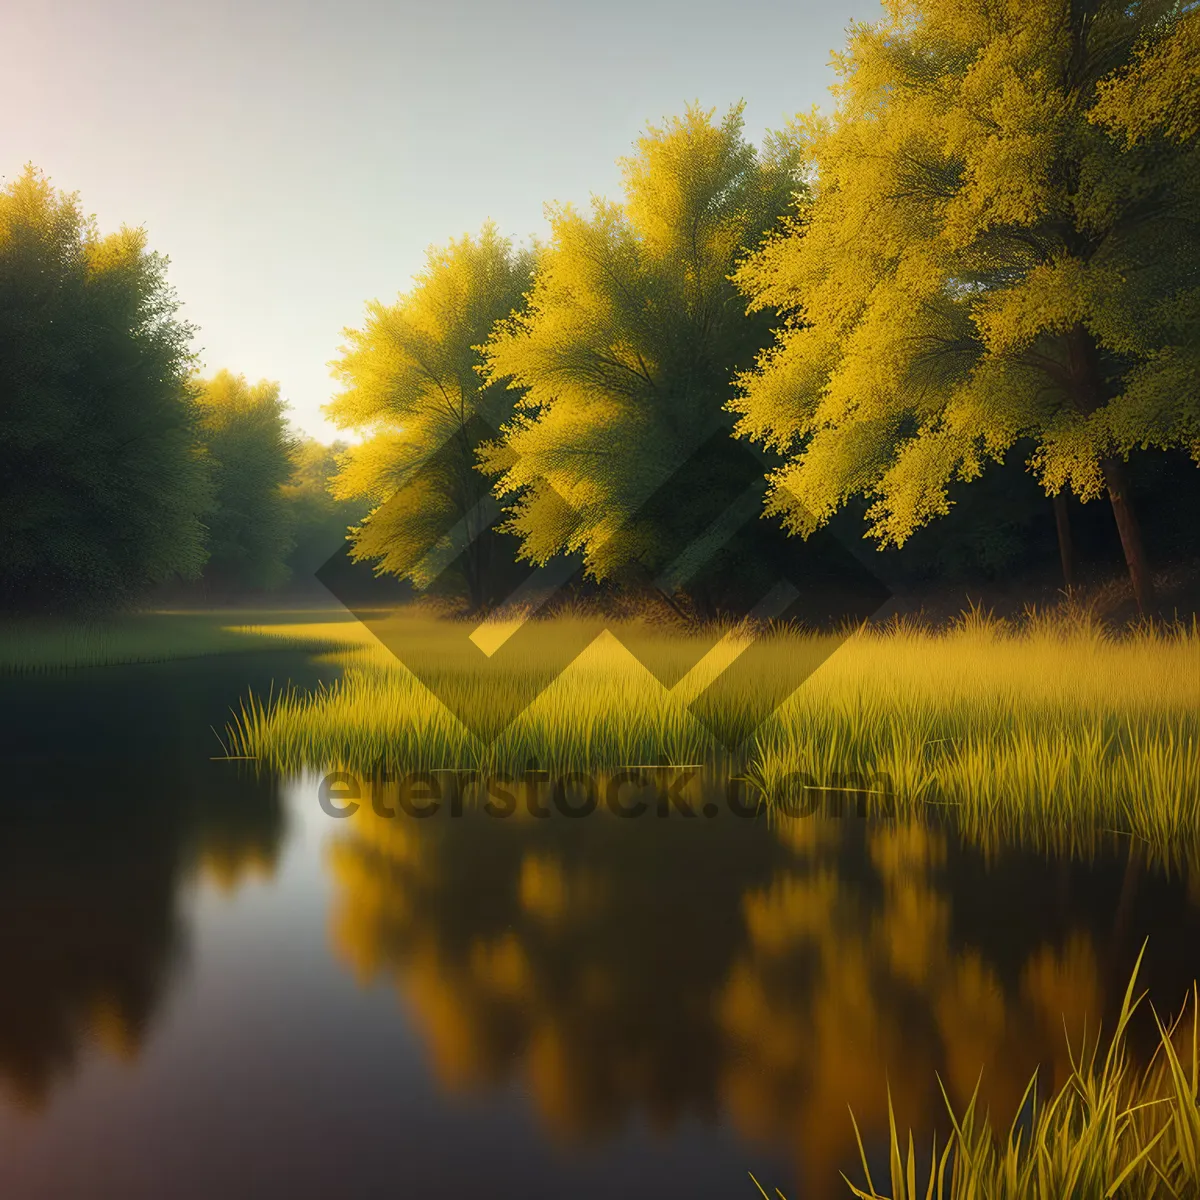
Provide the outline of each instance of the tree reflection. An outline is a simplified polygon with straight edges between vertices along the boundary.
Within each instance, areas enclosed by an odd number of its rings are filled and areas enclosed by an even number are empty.
[[[362,979],[389,973],[425,1035],[434,1071],[448,1089],[463,1090],[498,1084],[519,1067],[548,1129],[567,1137],[592,1137],[614,1129],[634,1109],[663,1129],[691,1110],[715,1115],[721,1048],[712,1036],[712,1003],[742,932],[738,905],[742,879],[781,851],[744,829],[728,840],[729,869],[712,871],[711,840],[702,828],[684,830],[655,821],[626,823],[604,818],[583,822],[492,819],[469,811],[459,820],[381,820],[365,805],[350,822],[355,831],[332,845],[329,865],[339,884],[333,919],[333,942]],[[707,925],[703,939],[695,936],[697,922]]]
[[[858,1161],[847,1105],[853,1108],[870,1148],[886,1132],[888,1084],[901,1122],[927,1128],[943,1121],[937,1074],[957,1102],[970,1095],[983,1073],[982,1099],[997,1112],[1014,1112],[1035,1067],[1046,1085],[1061,1081],[1067,1066],[1064,1026],[1075,1041],[1112,1015],[1133,957],[1112,971],[1113,923],[1124,877],[1120,861],[1075,867],[1018,853],[987,861],[934,828],[814,817],[774,825],[736,820],[616,820],[602,812],[587,821],[489,818],[468,808],[460,819],[380,819],[366,802],[329,849],[329,866],[337,883],[332,940],[362,980],[389,975],[423,1035],[441,1085],[457,1093],[523,1079],[546,1129],[562,1139],[596,1138],[638,1113],[665,1131],[686,1115],[729,1119],[746,1140],[793,1149],[799,1195],[842,1195],[839,1173]],[[1169,910],[1177,931],[1199,924],[1184,881],[1157,878],[1135,897],[1136,929],[1150,929]],[[1173,958],[1169,930],[1163,929],[1155,991],[1173,1008],[1198,964]],[[1063,872],[1078,871],[1088,885],[1063,886]]]
[[[0,932],[0,1085],[24,1107],[41,1108],[56,1082],[66,1078],[92,1050],[129,1060],[137,1055],[188,943],[180,895],[185,884],[199,880],[232,890],[244,879],[273,871],[284,829],[280,790],[275,780],[208,760],[212,704],[206,702],[206,679],[227,703],[230,679],[207,668],[185,671],[176,665],[170,673],[96,673],[64,681],[24,682],[5,698],[4,711],[17,751],[7,762],[7,798],[0,812]],[[114,687],[114,678],[128,679],[129,689]]]

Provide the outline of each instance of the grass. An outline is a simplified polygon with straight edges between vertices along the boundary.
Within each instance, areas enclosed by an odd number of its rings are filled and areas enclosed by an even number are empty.
[[[1193,846],[1200,830],[1200,629],[1192,627],[1146,628],[1118,637],[1085,618],[1033,617],[1015,626],[975,614],[941,632],[909,626],[859,630],[840,640],[777,630],[738,656],[747,639],[731,629],[711,652],[702,636],[680,637],[646,627],[618,631],[640,639],[639,656],[687,673],[667,689],[610,635],[599,637],[492,741],[479,740],[393,655],[360,630],[344,630],[344,678],[316,692],[247,699],[228,731],[228,752],[255,757],[281,768],[334,765],[365,771],[384,765],[402,770],[459,767],[499,771],[522,769],[532,760],[545,770],[600,771],[629,764],[718,762],[751,778],[768,805],[790,792],[801,775],[823,787],[853,777],[889,780],[893,812],[947,815],[978,841],[1008,839],[1074,851],[1099,836],[1135,836],[1161,856],[1172,857]],[[401,618],[407,661],[455,705],[476,714],[520,708],[522,686],[555,668],[564,648],[586,641],[585,617],[548,620],[518,663],[496,671],[463,652],[463,628],[414,613]],[[710,730],[750,730],[777,696],[785,696],[804,662],[821,664],[733,756],[724,754]]]
[[[767,796],[783,791],[789,773],[857,772],[889,777],[902,808],[947,812],[974,841],[1013,841],[1071,852],[1104,831],[1140,838],[1163,857],[1195,843],[1200,825],[1200,635],[1195,627],[1161,631],[1145,629],[1117,639],[1093,624],[1035,620],[1016,628],[974,618],[939,636],[912,629],[867,637],[837,653],[761,738],[754,772]]]
[[[318,651],[340,643],[338,622],[348,618],[347,614],[326,613],[323,625],[311,622],[312,612],[298,613],[230,610],[226,611],[164,611],[125,615],[89,622],[37,619],[14,619],[0,625],[0,675],[39,673],[89,667],[157,662],[294,646]]]
[[[948,1103],[951,1131],[940,1153],[935,1136],[927,1170],[920,1170],[911,1132],[902,1143],[889,1097],[889,1186],[885,1193],[873,1182],[867,1156],[859,1139],[865,1185],[847,1182],[858,1200],[1104,1200],[1151,1200],[1197,1196],[1200,1184],[1200,1016],[1196,986],[1192,986],[1190,1031],[1184,1014],[1170,1026],[1153,1012],[1158,1034],[1157,1049],[1144,1069],[1136,1069],[1126,1049],[1127,1030],[1143,997],[1135,997],[1136,967],[1111,1040],[1103,1056],[1098,1038],[1071,1055],[1071,1074],[1062,1088],[1042,1103],[1035,1075],[1009,1128],[999,1131],[978,1107],[978,1091],[961,1114]]]

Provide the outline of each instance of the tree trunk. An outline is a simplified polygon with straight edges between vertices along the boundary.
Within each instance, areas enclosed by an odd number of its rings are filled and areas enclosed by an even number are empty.
[[[472,614],[482,613],[487,606],[490,598],[488,587],[489,580],[488,561],[488,553],[491,531],[486,529],[473,535],[464,557],[467,577],[469,601]]]
[[[1102,461],[1102,469],[1139,610],[1145,616],[1153,605],[1153,587],[1141,537],[1140,528],[1130,502],[1127,476],[1123,462],[1113,457]]]
[[[1073,586],[1073,552],[1069,514],[1066,494],[1060,491],[1053,496],[1053,503],[1058,543],[1065,589],[1070,592]]]

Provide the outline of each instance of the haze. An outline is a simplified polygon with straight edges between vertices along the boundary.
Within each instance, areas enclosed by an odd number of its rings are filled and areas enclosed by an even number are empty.
[[[164,5],[140,0],[54,0],[9,11],[0,58],[0,175],[6,183],[30,160],[62,187],[79,192],[104,229],[144,223],[154,248],[166,254],[207,372],[223,368],[280,381],[297,426],[328,441],[335,433],[319,412],[335,388],[326,366],[369,298],[392,299],[422,265],[425,248],[495,218],[505,233],[522,237],[544,231],[543,204],[550,200],[585,202],[591,192],[616,193],[616,160],[645,125],[696,100],[721,109],[744,97],[751,139],[815,104],[828,104],[829,60],[851,19],[876,20],[881,8],[870,0],[790,4],[619,0],[603,5],[526,2],[506,7],[466,2],[386,4],[371,0]]]

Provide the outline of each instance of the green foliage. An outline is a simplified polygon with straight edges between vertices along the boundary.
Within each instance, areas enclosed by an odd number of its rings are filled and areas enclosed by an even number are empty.
[[[316,572],[347,539],[350,527],[359,523],[365,515],[366,505],[361,501],[335,499],[329,490],[331,481],[338,471],[338,458],[346,452],[346,443],[324,444],[314,439],[299,440],[294,452],[292,476],[282,491],[287,504],[293,546],[288,559],[288,566],[293,580],[300,584],[312,579]]]
[[[288,578],[286,559],[292,547],[288,506],[282,489],[291,475],[294,443],[288,429],[278,384],[264,380],[252,386],[241,376],[222,370],[210,380],[196,383],[196,396],[215,494],[215,508],[208,518],[210,559],[205,569],[205,583],[224,591],[269,589],[282,585]]]
[[[779,530],[807,536],[841,512],[841,528],[866,529],[910,577],[964,570],[993,575],[1046,554],[1053,513],[1031,490],[1087,501],[1108,492],[1140,606],[1151,594],[1134,502],[1144,451],[1168,463],[1173,508],[1153,514],[1152,547],[1166,526],[1186,526],[1190,482],[1177,489],[1175,463],[1200,458],[1200,9],[1174,0],[888,0],[884,22],[852,27],[833,118],[810,117],[757,151],[744,140],[740,105],[720,118],[694,107],[644,134],[624,161],[622,200],[551,208],[549,242],[520,253],[491,226],[431,251],[411,290],[390,306],[374,302],[333,365],[343,387],[327,411],[340,426],[366,435],[337,455],[310,445],[294,470],[278,387],[226,374],[189,388],[191,328],[178,321],[164,266],[137,230],[102,238],[71,196],[60,196],[31,168],[0,197],[0,464],[7,485],[0,609],[124,604],[173,576],[197,576],[221,591],[278,587],[292,570],[308,578],[350,525],[352,558],[423,589],[450,575],[475,609],[507,594],[516,560],[573,555],[604,585],[652,581],[679,608],[710,616],[729,610],[728,580],[757,597],[797,552]],[[757,508],[745,465],[781,524],[761,524],[716,548],[696,536],[743,502]],[[766,454],[766,467],[727,437],[730,427]],[[955,509],[937,532],[913,535]],[[485,531],[505,503],[502,532]]]
[[[770,315],[749,318],[728,277],[740,259],[789,208],[799,185],[796,148],[785,138],[771,138],[761,156],[743,138],[740,105],[715,124],[710,113],[695,108],[640,137],[633,156],[622,161],[625,197],[621,204],[595,199],[589,215],[564,205],[550,210],[551,239],[540,251],[528,309],[499,328],[487,348],[487,377],[523,391],[518,410],[501,441],[483,449],[483,467],[497,477],[497,493],[510,499],[508,528],[520,537],[522,555],[539,564],[563,552],[582,552],[590,574],[602,579],[629,562],[658,567],[671,550],[673,511],[638,512],[643,500],[720,428],[734,370],[748,366],[769,337]]]
[[[177,318],[177,303],[166,281],[166,260],[148,250],[144,231],[129,229],[104,237],[83,214],[76,196],[57,193],[45,177],[30,167],[0,195],[0,469],[5,495],[0,511],[0,609],[103,608],[134,600],[148,588],[176,576],[195,577],[204,561],[202,514],[209,502],[205,473],[195,442],[195,413],[186,387],[191,329]]]
[[[1128,316],[1139,318],[1148,335],[1128,356],[1133,361],[1112,416],[1112,437],[1118,448],[1181,446],[1200,463],[1200,278],[1197,271],[1200,200],[1200,9],[1179,6],[1139,45],[1137,57],[1126,72],[1103,81],[1089,119],[1115,138],[1138,171],[1127,188],[1134,219],[1141,217],[1143,227],[1132,234],[1133,251],[1120,266],[1128,274],[1145,276],[1129,289]],[[1133,337],[1142,333],[1138,321],[1132,321]]]
[[[374,507],[353,533],[353,558],[377,561],[378,569],[426,588],[437,573],[426,553],[460,522],[478,520],[488,488],[476,468],[476,451],[512,414],[514,394],[480,376],[481,347],[495,323],[517,309],[530,282],[531,256],[518,251],[489,222],[477,238],[465,237],[429,251],[426,266],[410,291],[391,306],[371,302],[363,329],[346,331],[347,343],[333,369],[345,387],[326,409],[331,419],[343,428],[368,431],[366,439],[344,452],[332,491],[339,500],[367,500]],[[494,540],[478,538],[461,561],[464,586],[476,607],[484,601]]]
[[[1052,506],[1024,466],[1023,446],[1019,443],[1000,465],[993,466],[969,486],[957,480],[948,486],[948,515],[917,529],[902,547],[877,551],[870,559],[873,569],[888,581],[902,585],[920,581],[997,580],[1022,568],[1040,567],[1057,570],[1058,559]],[[867,501],[856,497],[831,519],[830,528],[848,543],[862,536]],[[1079,519],[1092,514],[1074,504],[1074,537],[1080,545],[1085,527],[1090,534],[1090,525]],[[1100,543],[1106,548],[1111,541],[1111,515],[1105,515]]]
[[[769,507],[793,530],[806,534],[856,494],[871,498],[870,531],[883,544],[903,544],[919,526],[947,512],[952,481],[971,481],[1024,437],[1033,443],[1029,464],[1049,495],[1067,486],[1085,500],[1115,486],[1111,465],[1135,447],[1184,447],[1200,458],[1200,394],[1195,384],[1196,260],[1200,249],[1200,162],[1195,138],[1165,109],[1160,132],[1146,113],[1130,113],[1119,98],[1156,64],[1186,19],[1167,3],[1114,0],[979,3],[956,0],[895,1],[880,26],[854,26],[847,54],[839,57],[841,106],[834,119],[807,124],[817,181],[814,205],[740,270],[738,280],[756,306],[787,314],[775,346],[741,379],[739,432],[788,456],[773,478]]]

